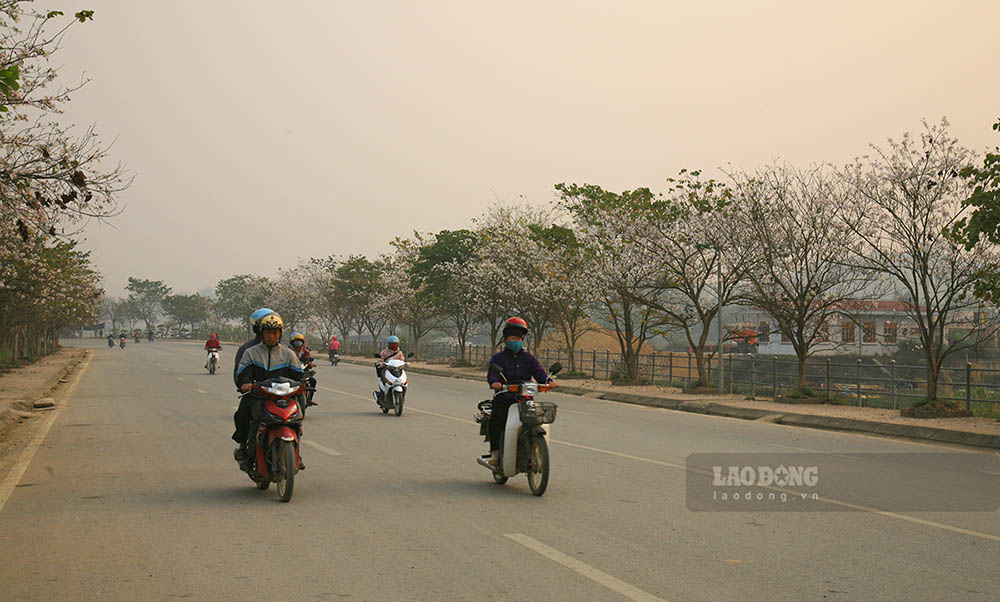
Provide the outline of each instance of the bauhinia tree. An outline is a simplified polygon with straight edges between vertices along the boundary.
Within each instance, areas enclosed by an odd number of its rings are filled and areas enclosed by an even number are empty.
[[[311,312],[309,323],[316,332],[328,343],[330,339],[338,330],[338,305],[333,291],[334,271],[338,262],[335,257],[331,256],[326,258],[312,258],[299,264],[306,274],[306,279],[301,284],[310,304]],[[340,336],[346,337],[347,333],[341,329]]]
[[[552,318],[544,303],[537,302],[544,287],[532,251],[530,226],[543,226],[551,221],[546,211],[520,203],[514,204],[497,203],[488,208],[486,212],[474,221],[477,242],[472,259],[466,264],[473,295],[479,309],[479,321],[485,325],[493,348],[497,348],[504,323],[511,315],[520,314],[528,321],[530,338],[537,346]]]
[[[588,277],[596,288],[594,292],[614,329],[620,346],[624,375],[629,381],[637,382],[640,376],[638,358],[646,341],[659,332],[666,323],[663,313],[637,299],[639,294],[654,268],[646,255],[635,242],[635,235],[627,216],[632,207],[649,204],[655,197],[647,187],[615,194],[595,185],[557,184],[556,189],[560,196],[560,203],[574,218],[578,235],[593,271]]]
[[[100,317],[105,318],[111,322],[109,332],[116,332],[118,323],[123,321],[123,301],[112,297],[104,296],[101,301],[100,312]]]
[[[974,346],[995,335],[999,324],[996,312],[983,312],[982,302],[972,294],[981,274],[995,269],[1000,259],[993,244],[983,241],[966,246],[949,235],[971,211],[964,201],[970,198],[970,181],[961,174],[973,162],[973,154],[949,134],[947,120],[942,120],[938,125],[927,125],[916,137],[905,133],[900,140],[889,140],[886,147],[873,147],[873,156],[856,161],[845,168],[844,175],[853,192],[853,212],[837,222],[838,226],[853,233],[863,243],[856,256],[858,265],[889,280],[896,295],[907,304],[909,317],[915,322],[927,363],[927,399],[937,401],[940,369],[946,358]]]
[[[385,316],[379,312],[375,301],[376,293],[381,283],[382,267],[377,261],[373,261],[362,255],[351,255],[337,266],[334,273],[334,293],[338,303],[343,309],[345,316],[351,316],[356,322],[359,336],[362,328],[367,330],[372,339],[374,346],[386,323]]]
[[[169,295],[163,299],[163,307],[165,314],[180,325],[190,325],[193,337],[197,325],[206,322],[211,316],[212,300],[197,293],[192,295]]]
[[[93,324],[96,320],[102,290],[99,285],[99,276],[90,263],[89,255],[76,249],[76,242],[52,241],[40,233],[30,232],[25,240],[6,208],[0,207],[0,308],[0,347],[10,352],[14,358],[42,354],[57,343],[58,329]]]
[[[394,248],[394,255],[390,263],[393,284],[394,306],[399,315],[399,321],[407,326],[409,331],[408,345],[411,351],[418,357],[420,356],[420,340],[434,328],[438,326],[441,320],[438,308],[434,304],[426,283],[413,278],[413,269],[419,257],[421,248],[433,244],[434,238],[432,234],[422,234],[415,232],[412,239],[395,238],[391,243]]]
[[[52,235],[65,232],[65,226],[82,218],[106,218],[118,213],[117,196],[131,181],[121,166],[106,168],[101,165],[108,155],[108,145],[102,142],[92,127],[78,134],[67,126],[65,118],[57,118],[72,94],[84,84],[54,87],[58,68],[50,62],[51,55],[58,51],[60,40],[73,23],[91,20],[94,11],[80,11],[72,18],[59,11],[40,12],[30,8],[28,0],[0,0],[0,202],[5,210],[5,219],[12,219],[25,242],[30,230]]]
[[[128,300],[139,318],[145,322],[147,332],[151,330],[162,309],[162,304],[171,291],[163,282],[129,277],[126,289],[129,293]]]
[[[660,311],[669,330],[683,330],[696,362],[699,385],[710,384],[705,352],[713,322],[718,322],[719,305],[728,306],[745,300],[745,279],[751,255],[743,250],[749,241],[740,235],[738,199],[725,184],[711,179],[702,181],[699,171],[682,170],[678,178],[667,180],[672,185],[667,195],[631,208],[623,226],[631,229],[635,243],[642,248],[651,267],[648,280],[640,286],[636,299]]]
[[[961,243],[967,250],[971,250],[982,242],[1000,245],[1000,147],[994,147],[994,151],[986,153],[982,166],[969,165],[958,172],[965,179],[970,189],[969,196],[962,202],[967,211],[956,222],[950,233],[953,239]],[[975,295],[990,302],[994,305],[1000,305],[1000,264],[984,266],[978,277],[975,287]],[[992,129],[1000,134],[1000,119],[992,125]]]
[[[588,263],[589,257],[572,229],[558,224],[548,226],[530,225],[530,241],[536,248],[531,255],[536,258],[536,267],[541,276],[533,295],[534,303],[547,304],[549,315],[561,334],[568,353],[570,372],[577,372],[576,347],[581,337],[588,332],[594,330],[596,326],[590,319],[588,310],[594,299],[596,287],[590,279],[593,269]]]
[[[294,268],[278,270],[278,276],[273,281],[273,287],[265,305],[279,313],[282,317],[285,324],[286,334],[303,327],[313,312],[313,297],[308,283],[311,275],[307,262],[300,262]]]
[[[476,284],[470,270],[470,264],[478,239],[472,231],[464,229],[454,231],[442,230],[436,234],[433,243],[419,248],[418,257],[411,272],[414,287],[424,289],[440,314],[453,326],[459,345],[459,361],[466,361],[466,343],[480,309],[473,291]]]
[[[792,344],[798,363],[797,387],[800,391],[807,388],[806,372],[808,359],[817,350],[817,344],[829,342],[829,319],[841,313],[848,300],[871,296],[874,282],[872,274],[852,265],[851,260],[857,248],[853,233],[865,216],[844,211],[847,190],[826,165],[799,170],[783,162],[751,173],[731,173],[737,193],[743,198],[743,224],[734,232],[743,243],[742,251],[752,262],[747,272],[751,286],[749,302],[764,310],[776,323],[778,332]]]
[[[217,281],[215,288],[215,310],[222,319],[236,321],[245,325],[248,336],[251,334],[250,315],[259,308],[264,307],[274,288],[274,283],[266,277],[245,274],[241,274]]]

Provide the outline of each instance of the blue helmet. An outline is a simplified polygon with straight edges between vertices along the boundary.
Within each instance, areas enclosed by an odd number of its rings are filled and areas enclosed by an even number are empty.
[[[274,310],[267,308],[261,307],[263,308],[258,309],[251,314],[251,320],[255,322],[259,320],[269,314],[274,312]]]
[[[271,314],[275,313],[274,310],[267,308],[261,308],[251,313],[251,319],[252,329],[255,334],[259,334],[259,329],[260,321],[265,317]]]
[[[393,335],[389,336],[387,340],[387,344],[395,343],[399,344],[400,340],[397,336]]]

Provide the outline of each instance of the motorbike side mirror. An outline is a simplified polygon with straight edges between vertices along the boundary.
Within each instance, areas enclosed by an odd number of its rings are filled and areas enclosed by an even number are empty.
[[[506,383],[506,378],[504,374],[501,366],[496,363],[491,363],[489,367],[491,370],[495,370],[499,375],[502,380]]]
[[[551,375],[555,375],[556,374],[562,370],[562,366],[560,362],[556,362],[548,369],[548,373]]]
[[[378,353],[374,353],[373,356],[375,358],[381,358],[381,355]]]

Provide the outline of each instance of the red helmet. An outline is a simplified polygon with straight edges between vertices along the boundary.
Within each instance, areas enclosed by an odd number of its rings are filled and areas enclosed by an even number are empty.
[[[504,338],[512,334],[516,334],[519,336],[523,337],[527,334],[528,330],[526,321],[519,317],[510,317],[505,323],[502,333]]]

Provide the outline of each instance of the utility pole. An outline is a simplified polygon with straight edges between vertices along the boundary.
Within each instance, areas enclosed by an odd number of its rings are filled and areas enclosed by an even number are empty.
[[[722,332],[723,326],[722,309],[721,266],[722,259],[721,255],[721,251],[716,245],[715,249],[717,253],[717,284],[718,306],[718,342],[719,356],[718,373],[719,377],[718,388],[718,395],[723,395],[724,379],[723,335]]]

